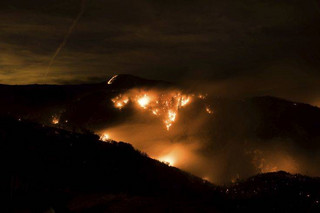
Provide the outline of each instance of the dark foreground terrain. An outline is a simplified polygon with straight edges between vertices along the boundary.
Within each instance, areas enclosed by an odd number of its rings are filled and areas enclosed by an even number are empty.
[[[136,150],[129,144],[121,142],[101,142],[97,136],[88,132],[77,133],[10,118],[4,116],[0,121],[1,178],[0,182],[2,199],[1,212],[145,212],[237,212],[241,210],[249,212],[320,212],[320,179],[297,175],[292,175],[284,172],[261,174],[243,181],[239,181],[231,186],[217,186],[178,169],[159,162]]]

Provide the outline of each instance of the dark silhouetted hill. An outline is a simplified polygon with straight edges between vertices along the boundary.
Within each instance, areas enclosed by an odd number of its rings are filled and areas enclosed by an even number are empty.
[[[81,134],[8,118],[0,118],[1,178],[0,182],[2,201],[4,201],[1,207],[4,211],[25,212],[41,212],[48,210],[59,212],[201,212],[257,211],[262,212],[278,211],[287,212],[301,211],[308,212],[319,210],[320,184],[319,178],[311,178],[299,175],[291,175],[285,172],[271,173],[258,175],[230,186],[216,187],[209,183],[178,169],[159,162],[134,149],[130,144],[112,141],[108,142],[99,141],[97,136],[88,132]]]
[[[134,149],[130,144],[112,141],[108,142],[99,141],[97,136],[90,133],[81,134],[69,132],[59,129],[46,127],[28,122],[21,122],[11,119],[0,119],[0,137],[2,178],[1,187],[7,200],[15,210],[31,209],[39,211],[49,207],[58,208],[67,208],[64,203],[77,196],[83,194],[95,194],[100,193],[104,194],[155,197],[166,197],[172,199],[178,197],[198,200],[205,195],[214,195],[213,186],[207,182],[178,169],[159,162]]]

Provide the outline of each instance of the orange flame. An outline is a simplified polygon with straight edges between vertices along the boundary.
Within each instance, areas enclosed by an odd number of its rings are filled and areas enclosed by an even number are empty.
[[[138,99],[138,103],[142,108],[146,108],[146,107],[150,102],[150,97],[149,97],[145,94],[144,93],[143,97],[142,97]]]
[[[107,142],[111,140],[109,134],[105,133],[101,135],[100,138],[101,141]]]
[[[173,124],[176,120],[178,113],[180,109],[185,107],[192,102],[193,94],[184,94],[178,90],[174,90],[154,91],[156,90],[149,91],[134,89],[129,91],[123,95],[121,94],[112,99],[113,104],[116,108],[121,109],[127,105],[129,101],[131,101],[144,110],[150,111],[152,115],[156,116],[162,119],[164,123],[167,130],[171,128]],[[206,110],[209,114],[213,114],[211,108],[207,107]],[[201,95],[202,96],[197,98],[203,99],[204,95]]]
[[[52,124],[56,125],[59,124],[59,117],[55,116],[53,116],[52,123]]]

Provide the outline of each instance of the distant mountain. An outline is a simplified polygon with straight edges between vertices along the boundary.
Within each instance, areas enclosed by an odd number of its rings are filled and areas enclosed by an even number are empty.
[[[116,113],[110,99],[122,92],[135,87],[144,88],[174,88],[173,84],[163,81],[148,80],[134,76],[122,74],[109,79],[105,82],[94,84],[70,85],[0,85],[0,102],[5,104],[0,104],[0,115],[9,115],[15,117],[34,121],[46,124],[51,124],[53,116],[59,116],[64,121],[68,120],[68,126],[81,129],[86,128],[95,128],[103,124],[115,122],[117,118],[113,118]],[[112,79],[112,84],[107,83]]]
[[[108,125],[118,121],[119,117],[125,117],[123,111],[121,115],[118,110],[114,108],[111,99],[117,95],[126,91],[132,88],[178,88],[178,86],[164,81],[147,80],[142,78],[130,75],[118,75],[112,77],[101,83],[95,84],[73,85],[0,85],[0,106],[0,115],[8,115],[20,118],[47,124],[52,123],[52,116],[58,115],[62,121],[68,121],[68,126],[94,130],[96,128],[102,125]],[[281,136],[292,137],[302,139],[318,139],[320,135],[320,109],[311,105],[293,102],[273,97],[266,96],[264,97],[258,97],[241,100],[231,100],[222,98],[208,97],[208,104],[212,105],[216,118],[222,126],[226,125],[237,133],[243,131],[254,133],[259,137],[264,138],[283,137]],[[236,125],[240,123],[241,129]],[[130,113],[128,110],[124,113]],[[112,80],[111,84],[107,83]]]
[[[115,75],[108,80],[107,83],[112,89],[119,89],[121,90],[126,89],[130,89],[136,87],[157,87],[155,88],[164,87],[172,87],[174,86],[172,83],[164,81],[156,80],[152,80],[146,79],[131,75],[125,74],[121,74],[119,75]]]

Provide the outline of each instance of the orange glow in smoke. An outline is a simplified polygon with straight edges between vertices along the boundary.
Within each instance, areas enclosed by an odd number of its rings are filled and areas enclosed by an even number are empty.
[[[105,133],[101,135],[100,138],[101,141],[107,142],[111,140],[110,137],[110,135],[106,133]]]
[[[260,171],[264,173],[269,172],[274,172],[283,170],[292,173],[297,173],[299,170],[299,165],[295,158],[287,154],[288,153],[278,151],[274,152],[265,152],[261,150],[256,150],[253,152],[254,154],[253,162]]]
[[[163,156],[159,158],[159,162],[160,161],[169,165],[170,166],[174,166],[174,165],[176,161],[175,156],[171,154],[170,154]]]

